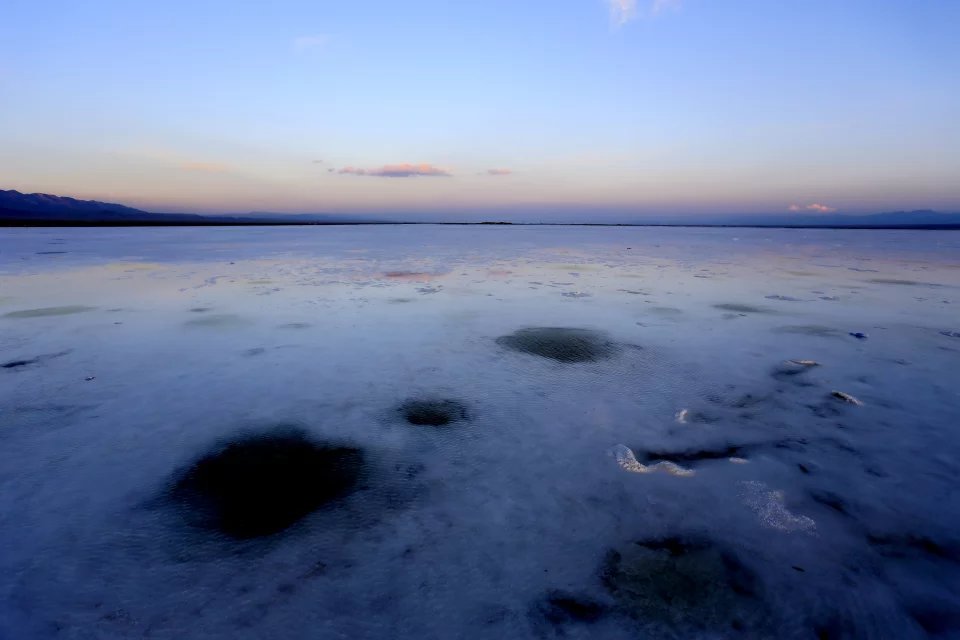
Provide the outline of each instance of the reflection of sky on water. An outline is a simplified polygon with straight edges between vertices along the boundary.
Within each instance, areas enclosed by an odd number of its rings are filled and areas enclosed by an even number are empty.
[[[50,637],[57,626],[112,637],[173,636],[297,637],[316,630],[363,637],[521,637],[563,633],[570,637],[631,637],[639,627],[597,574],[605,553],[636,541],[695,532],[736,553],[763,585],[757,602],[776,611],[781,636],[820,630],[866,636],[877,628],[908,639],[951,623],[958,585],[956,388],[960,235],[919,232],[423,227],[258,229],[3,230],[0,234],[0,364],[0,390],[2,521],[0,636]],[[218,440],[243,429],[279,423],[302,425],[316,436],[364,447],[376,472],[345,508],[317,513],[288,535],[258,546],[227,547],[185,535],[166,511],[148,508],[172,473]],[[602,330],[620,345],[615,358],[571,364],[504,349],[495,338],[538,325]],[[462,401],[471,419],[437,432],[398,423],[396,408],[413,397]],[[539,601],[557,588],[611,608],[598,622],[542,624]],[[631,452],[630,467],[695,470],[690,476],[624,471],[610,451]],[[858,398],[862,408],[830,396],[835,390]],[[814,360],[819,366],[784,366],[791,359]]]

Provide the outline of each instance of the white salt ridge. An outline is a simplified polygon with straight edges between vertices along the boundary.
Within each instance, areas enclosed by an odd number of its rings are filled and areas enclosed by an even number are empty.
[[[649,473],[662,472],[672,475],[683,477],[687,477],[695,475],[695,471],[684,468],[670,461],[663,461],[650,465],[644,465],[637,460],[632,450],[623,444],[617,444],[609,451],[615,458],[620,467],[629,472],[645,474]]]
[[[740,494],[745,505],[755,512],[762,526],[773,529],[790,532],[797,531],[812,532],[817,528],[814,520],[806,516],[793,514],[785,507],[785,495],[783,491],[777,490],[771,490],[763,483],[759,481],[742,481]]]

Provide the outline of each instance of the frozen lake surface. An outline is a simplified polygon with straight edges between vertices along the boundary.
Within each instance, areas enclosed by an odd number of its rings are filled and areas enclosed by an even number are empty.
[[[960,637],[960,232],[528,227],[357,226],[261,228],[3,229],[0,241],[0,638],[889,638]]]

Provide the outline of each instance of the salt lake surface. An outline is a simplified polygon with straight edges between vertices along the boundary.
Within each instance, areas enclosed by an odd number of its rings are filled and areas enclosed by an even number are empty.
[[[960,234],[950,232],[536,227],[361,226],[340,228],[0,229],[0,638],[960,638]]]

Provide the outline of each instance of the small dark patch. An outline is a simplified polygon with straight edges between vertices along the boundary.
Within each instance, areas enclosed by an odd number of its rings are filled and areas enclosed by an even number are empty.
[[[729,445],[725,444],[711,449],[691,449],[671,452],[663,451],[647,451],[643,452],[637,451],[638,458],[642,458],[642,462],[649,463],[661,461],[667,461],[677,463],[693,463],[710,460],[724,459],[732,457],[746,458],[748,450],[752,448],[744,445]]]
[[[250,357],[261,355],[266,352],[266,349],[262,347],[254,347],[256,348],[251,348],[244,351],[243,355]]]
[[[840,640],[857,637],[855,626],[848,620],[842,619],[835,614],[829,617],[825,620],[821,620],[813,625],[813,631],[817,640]]]
[[[22,310],[5,313],[3,317],[10,318],[24,318],[47,317],[68,315],[93,311],[96,307],[81,305],[69,305],[65,306],[51,307]]]
[[[834,402],[821,402],[817,404],[806,404],[807,408],[811,410],[816,416],[827,419],[830,418],[834,418],[843,414],[838,405]]]
[[[0,368],[9,369],[14,369],[24,367],[42,362],[43,361],[60,357],[68,354],[71,350],[66,350],[57,353],[41,355],[28,359],[21,359],[10,361],[1,365]]]
[[[960,606],[954,605],[948,605],[940,607],[926,603],[922,603],[909,608],[909,614],[927,633],[933,636],[946,636],[960,631]],[[955,637],[953,634],[948,637]]]
[[[884,284],[908,286],[944,287],[944,285],[936,283],[924,282],[905,279],[883,278],[873,278],[866,281],[875,284]]]
[[[639,461],[649,464],[664,461],[672,462],[684,466],[693,466],[701,462],[733,458],[742,458],[747,459],[755,452],[766,449],[776,449],[798,451],[802,451],[808,441],[801,439],[792,438],[783,440],[738,444],[722,443],[712,447],[707,447],[674,451],[654,451],[635,449],[635,454]]]
[[[792,296],[782,295],[768,295],[764,298],[779,301],[800,302],[803,300]]]
[[[960,331],[940,331],[941,335],[948,337],[956,338],[960,338]]]
[[[501,346],[512,350],[566,363],[575,363],[602,360],[610,357],[619,351],[619,346],[609,340],[606,335],[600,332],[578,328],[538,327],[521,329],[509,335],[499,337],[495,341]]]
[[[943,560],[960,563],[960,540],[935,540],[928,536],[910,533],[899,535],[869,534],[868,541],[882,555],[886,557],[897,558],[916,556],[930,556]]]
[[[868,338],[867,334],[860,332],[849,332],[850,336],[860,340],[865,340]]]
[[[773,313],[773,311],[767,308],[751,305],[736,303],[723,303],[713,305],[714,308],[724,311],[736,313],[756,313],[760,314],[767,313]]]
[[[772,370],[771,374],[775,379],[789,381],[802,386],[812,386],[812,383],[806,381],[802,374],[806,374],[818,365],[816,364],[809,364],[813,361],[796,361],[788,360],[780,363]]]
[[[291,323],[284,324],[279,326],[279,328],[286,329],[305,329],[313,326],[309,323],[301,322],[295,322]]]
[[[615,600],[619,611],[641,621],[665,624],[676,630],[681,638],[703,630],[720,631],[738,629],[751,633],[761,634],[769,624],[769,613],[758,597],[759,584],[755,575],[729,551],[706,538],[673,536],[640,541],[608,553],[601,570],[601,579]]]
[[[195,307],[188,310],[191,312],[194,313],[204,313],[212,310],[212,307]]]
[[[607,611],[607,606],[584,596],[558,590],[551,590],[546,595],[534,608],[535,612],[553,625],[559,625],[577,623],[592,623],[600,619]]]
[[[841,337],[841,332],[833,328],[821,325],[788,325],[776,328],[775,331],[782,333],[798,334],[819,337],[828,338]]]
[[[759,396],[749,393],[747,393],[730,402],[730,406],[734,408],[750,408],[758,406],[768,400],[768,397],[764,396]]]
[[[428,279],[434,276],[434,274],[426,272],[404,271],[390,271],[383,274],[385,278],[400,279]]]
[[[850,516],[850,508],[846,501],[838,495],[829,491],[815,489],[810,491],[810,496],[814,501],[827,507],[845,516]]]
[[[41,252],[36,252],[36,255],[60,255],[68,253],[67,251],[39,251]]]
[[[444,426],[454,422],[468,419],[468,412],[466,406],[459,401],[446,399],[419,399],[406,401],[397,409],[407,422],[413,425],[424,426]]]
[[[281,427],[268,432],[244,436],[217,448],[199,459],[175,479],[170,491],[170,498],[184,509],[187,520],[239,540],[277,533],[291,526],[308,514],[351,493],[364,471],[364,452],[358,448],[315,442],[299,429]]]
[[[5,363],[2,365],[0,367],[7,369],[11,369],[25,366],[39,362],[39,358],[34,358],[27,360],[16,360]]]

